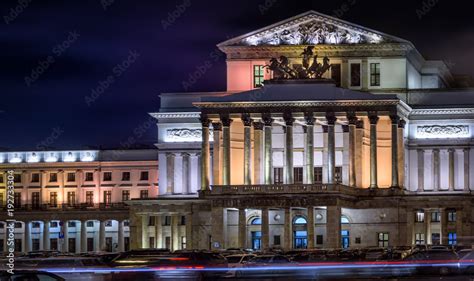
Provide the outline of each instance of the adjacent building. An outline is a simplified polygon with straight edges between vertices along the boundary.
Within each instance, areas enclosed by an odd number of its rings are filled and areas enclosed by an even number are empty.
[[[132,199],[152,197],[156,198],[158,189],[157,152],[153,149],[121,150],[88,150],[0,152],[0,204],[3,210],[0,216],[0,252],[5,251],[7,239],[6,222],[9,218],[6,211],[7,200],[14,204],[15,234],[15,251],[20,252],[43,250],[56,250],[75,253],[90,251],[117,251],[130,249],[128,206],[124,203]],[[9,180],[14,180],[14,195],[9,198],[7,194]]]
[[[445,62],[426,60],[409,41],[319,13],[311,11],[219,44],[227,59],[227,90],[220,92],[179,93],[162,93],[159,111],[151,114],[156,118],[158,126],[159,191],[157,198],[130,200],[130,235],[132,248],[169,248],[174,250],[186,248],[221,249],[234,247],[260,249],[339,248],[425,244],[466,244],[471,242],[473,209],[471,192],[474,188],[473,169],[474,92],[466,79],[453,75]],[[320,79],[306,75],[310,70],[323,75]]]

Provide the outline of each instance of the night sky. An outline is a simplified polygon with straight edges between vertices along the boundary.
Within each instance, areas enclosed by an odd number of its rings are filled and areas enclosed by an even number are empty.
[[[162,92],[207,91],[225,91],[225,60],[223,54],[217,62],[213,60],[217,43],[293,16],[311,9],[330,15],[336,14],[345,20],[412,41],[426,59],[445,59],[454,73],[474,75],[474,23],[471,10],[467,1],[425,0],[393,1],[342,0],[326,1],[294,1],[272,0],[206,1],[188,0],[166,1],[161,0],[149,1],[102,0],[88,1],[2,0],[0,6],[0,57],[0,118],[1,124],[0,149],[34,150],[46,147],[58,149],[77,149],[93,146],[126,148],[134,144],[153,144],[156,140],[156,126],[151,122],[147,113],[159,110],[158,94]],[[201,78],[190,84],[189,76],[209,60],[212,65]],[[340,8],[345,5],[349,8],[345,12]]]

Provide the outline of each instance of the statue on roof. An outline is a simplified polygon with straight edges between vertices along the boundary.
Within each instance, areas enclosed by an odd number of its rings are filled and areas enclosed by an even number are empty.
[[[302,64],[296,64],[290,65],[290,61],[288,57],[282,56],[278,59],[274,58],[270,59],[270,64],[265,66],[269,70],[273,71],[273,75],[274,79],[322,79],[322,77],[331,67],[330,60],[326,55],[323,59],[323,64],[319,63],[317,53],[315,56],[313,51],[315,47],[313,46],[307,46],[301,54],[302,58]],[[312,57],[312,63],[310,63]]]

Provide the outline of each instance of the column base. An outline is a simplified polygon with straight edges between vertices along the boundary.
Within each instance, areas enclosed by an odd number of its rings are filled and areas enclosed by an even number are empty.
[[[368,187],[370,188],[368,189],[378,189],[378,186],[376,185],[372,185]]]

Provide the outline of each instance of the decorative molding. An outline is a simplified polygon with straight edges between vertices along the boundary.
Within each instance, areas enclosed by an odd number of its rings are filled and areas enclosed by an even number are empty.
[[[393,106],[398,104],[400,100],[388,100],[366,101],[345,101],[342,100],[338,101],[287,101],[283,102],[275,101],[273,102],[271,101],[254,103],[250,102],[200,102],[192,103],[196,106],[200,108],[248,108],[277,107],[307,107],[342,106]]]
[[[150,113],[151,116],[157,119],[172,119],[191,118],[200,118],[200,112],[174,112],[170,113]]]
[[[467,138],[471,137],[470,131],[468,125],[429,125],[427,126],[417,126],[416,137],[419,138],[438,138],[442,139],[451,138]]]
[[[409,114],[412,116],[417,116],[436,115],[470,115],[474,114],[474,108],[452,108],[450,109],[415,109]]]
[[[175,128],[171,129],[167,129],[166,132],[166,142],[198,142],[202,141],[202,129],[198,128]],[[212,142],[213,138],[213,132],[214,131],[210,130],[210,139]]]

